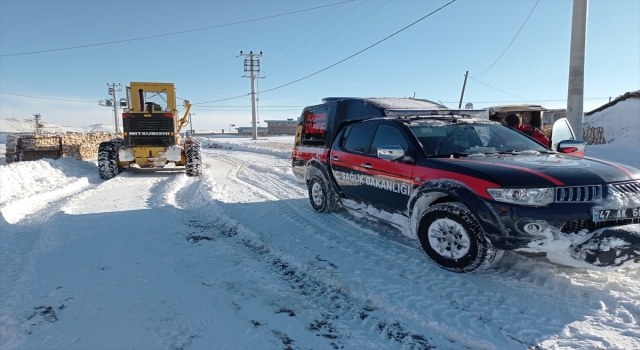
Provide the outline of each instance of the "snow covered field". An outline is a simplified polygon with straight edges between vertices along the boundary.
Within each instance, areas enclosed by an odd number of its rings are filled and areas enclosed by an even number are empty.
[[[100,181],[95,163],[64,159],[10,164],[0,167],[0,212],[0,346],[4,349],[331,349],[512,349],[523,348],[627,349],[640,348],[640,268],[604,273],[555,265],[543,258],[509,254],[493,269],[465,276],[447,272],[428,262],[418,245],[387,225],[356,217],[344,211],[329,215],[316,213],[308,203],[307,190],[291,174],[289,155],[293,139],[289,136],[252,141],[245,139],[210,139],[203,142],[224,148],[205,148],[205,175],[190,179],[177,169],[150,170],[132,169],[109,181]]]
[[[541,257],[508,253],[493,269],[463,276],[442,270],[428,261],[418,244],[387,225],[343,211],[320,215],[309,206],[306,188],[292,175],[290,158],[293,136],[282,136],[253,141],[246,138],[203,138],[205,171],[200,178],[187,178],[181,169],[168,168],[157,170],[132,169],[107,182],[100,180],[95,162],[83,162],[67,158],[0,165],[0,349],[485,349],[640,349],[640,268],[601,272],[556,265]],[[606,137],[614,142],[587,148],[586,155],[640,167],[640,100],[620,103],[585,120],[592,126],[608,126]],[[0,132],[29,131],[29,123],[4,120]],[[60,131],[87,131],[91,127]],[[4,146],[4,135],[0,133],[0,146]],[[612,126],[611,119],[624,119]]]

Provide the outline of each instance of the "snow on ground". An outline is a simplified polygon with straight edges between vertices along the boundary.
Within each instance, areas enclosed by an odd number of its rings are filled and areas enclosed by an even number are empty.
[[[157,170],[131,169],[108,181],[97,180],[96,164],[69,159],[19,163],[0,167],[2,186],[0,240],[0,348],[5,349],[213,349],[516,349],[520,348],[627,349],[640,348],[640,269],[625,269],[606,273],[556,265],[545,259],[508,253],[493,269],[464,276],[442,270],[429,262],[417,244],[390,226],[343,212],[319,214],[310,207],[306,189],[291,173],[289,157],[293,136],[261,139],[203,139],[205,171],[200,178],[187,178],[179,167]]]

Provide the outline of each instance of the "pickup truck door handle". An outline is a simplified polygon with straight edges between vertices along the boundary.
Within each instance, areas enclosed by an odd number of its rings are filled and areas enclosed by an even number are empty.
[[[339,161],[339,158],[336,156],[334,156],[330,158],[332,159],[330,160],[335,161]]]
[[[362,166],[361,167],[369,169],[373,169],[373,166],[369,163],[364,163],[360,165]]]

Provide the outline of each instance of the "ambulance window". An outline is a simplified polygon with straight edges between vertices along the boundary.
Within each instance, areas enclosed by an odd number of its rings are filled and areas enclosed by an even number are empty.
[[[367,153],[369,146],[371,138],[377,126],[376,124],[358,124],[353,126],[347,137],[344,147],[346,150],[359,153]]]
[[[401,132],[396,128],[390,125],[386,125],[382,124],[378,128],[375,134],[371,147],[369,154],[373,155],[377,155],[377,148],[385,146],[401,146],[406,152],[408,148],[408,144],[405,139]]]

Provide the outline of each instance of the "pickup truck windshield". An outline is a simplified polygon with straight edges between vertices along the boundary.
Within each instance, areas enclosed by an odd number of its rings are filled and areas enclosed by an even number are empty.
[[[495,124],[475,123],[451,124],[440,122],[431,122],[427,123],[413,123],[408,126],[421,143],[427,155],[432,156],[449,156],[455,154],[462,154],[508,152],[535,151],[543,152],[548,150],[537,142],[518,132],[502,125]]]

